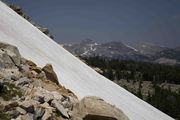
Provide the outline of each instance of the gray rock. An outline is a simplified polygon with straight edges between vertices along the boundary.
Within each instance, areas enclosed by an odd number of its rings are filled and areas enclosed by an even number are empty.
[[[33,99],[37,101],[41,104],[45,102],[44,97],[40,96],[35,96]]]
[[[27,65],[21,64],[20,66],[21,72],[28,72],[29,70],[29,66]]]
[[[11,75],[11,80],[17,81],[18,79],[19,81],[19,77],[14,75]]]
[[[16,110],[10,110],[12,111],[7,111],[6,114],[8,114],[8,115],[12,117],[10,118],[15,118],[19,116],[20,114],[20,112]]]
[[[62,104],[64,107],[65,108],[71,108],[72,106],[70,102],[71,101],[68,101],[67,99],[63,101]]]
[[[10,68],[14,66],[18,66],[20,65],[21,57],[21,56],[18,49],[17,48],[17,47],[4,43],[1,42],[0,45],[0,65],[1,67]]]
[[[35,119],[39,119],[42,118],[43,114],[44,116],[45,111],[46,110],[41,107],[37,107],[39,108],[35,108]]]
[[[47,102],[52,101],[54,98],[55,97],[51,94],[46,94],[44,97],[44,101]]]
[[[26,77],[22,77],[24,78],[20,78],[17,82],[16,84],[22,86],[27,85],[25,84],[30,84],[32,81]]]
[[[30,113],[25,114],[27,115],[21,115],[20,117],[21,119],[19,120],[34,120],[34,115]]]
[[[27,113],[25,110],[20,107],[17,107],[16,109],[19,113],[23,115]]]
[[[51,94],[53,95],[54,99],[58,100],[56,101],[61,101],[61,102],[65,100],[65,99],[61,94],[56,91],[52,91]]]
[[[54,100],[51,102],[51,106],[55,107],[61,114],[63,117],[68,118],[69,118],[69,116],[67,112],[63,106],[56,100]]]
[[[42,120],[49,120],[52,116],[52,110],[50,109],[46,109],[44,114],[42,118]]]
[[[21,103],[20,106],[22,108],[28,112],[31,113],[35,112],[34,111],[34,107],[32,102],[28,101],[25,101]]]

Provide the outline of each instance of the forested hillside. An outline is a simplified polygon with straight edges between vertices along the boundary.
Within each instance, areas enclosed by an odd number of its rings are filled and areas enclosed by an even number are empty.
[[[94,68],[99,68],[99,72],[103,75],[131,92],[137,96],[142,99],[174,118],[180,119],[180,86],[179,88],[180,80],[180,66],[171,66],[152,63],[140,62],[131,61],[109,60],[98,57],[90,57],[88,58],[80,58],[83,59],[89,65]],[[167,86],[165,87],[162,86]],[[172,87],[169,86],[174,86]]]

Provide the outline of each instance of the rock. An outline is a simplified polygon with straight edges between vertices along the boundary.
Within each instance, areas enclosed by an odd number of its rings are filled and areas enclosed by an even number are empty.
[[[39,119],[42,118],[43,114],[44,116],[45,111],[46,110],[41,107],[37,107],[36,109],[35,107],[35,119]]]
[[[84,120],[82,118],[78,117],[72,117],[71,120]],[[92,118],[92,120],[93,120],[93,119]]]
[[[19,79],[20,72],[19,71],[17,68],[13,69],[12,68],[10,69],[2,69],[1,68],[0,73],[5,80],[9,80],[10,83],[10,80],[15,80],[15,81]]]
[[[47,79],[46,76],[45,72],[43,70],[41,73],[37,74],[36,78],[43,80],[46,80]]]
[[[27,72],[29,71],[29,66],[27,65],[21,64],[20,67],[21,72],[24,72],[22,73]]]
[[[34,120],[34,115],[30,113],[25,114],[27,115],[23,115],[19,116],[20,119],[18,120]]]
[[[119,120],[117,119],[116,118],[112,116],[112,117],[107,116],[95,115],[87,114],[89,115],[87,115],[82,119],[85,120]]]
[[[19,104],[17,103],[19,102],[12,102],[10,103],[6,105],[5,104],[4,111],[8,111],[14,109],[16,106],[17,108]]]
[[[42,104],[46,101],[44,101],[44,97],[40,96],[36,96],[32,99],[37,101],[41,104]]]
[[[1,42],[0,45],[0,67],[7,68],[11,68],[15,66],[19,66],[20,65],[21,57],[21,56],[18,49],[17,48],[17,47],[4,43]]]
[[[48,102],[54,99],[53,94],[52,94],[48,91],[40,87],[37,87],[35,92],[34,95],[34,100],[35,100],[41,103],[41,104],[45,102]]]
[[[34,112],[34,103],[31,101],[24,101],[20,103],[20,107],[27,111],[27,112],[32,113]]]
[[[46,65],[41,69],[45,72],[47,79],[52,81],[58,85],[59,85],[58,79],[56,73],[55,73],[51,64],[48,64]]]
[[[48,35],[49,34],[49,30],[46,28],[41,27],[37,26],[36,27],[45,34]]]
[[[52,91],[51,93],[53,96],[55,100],[60,101],[61,101],[61,102],[65,100],[65,98],[59,93],[55,91]]]
[[[62,104],[64,108],[68,108],[71,109],[72,107],[71,103],[69,102],[71,101],[65,100],[62,102]]]
[[[46,95],[44,97],[44,101],[47,102],[52,101],[54,98],[55,97],[51,94]]]
[[[42,118],[42,120],[49,120],[52,116],[52,110],[50,109],[46,109],[44,114]]]
[[[60,113],[63,117],[68,118],[69,118],[69,116],[67,112],[63,106],[56,100],[54,100],[51,102],[51,106],[55,107]]]
[[[20,112],[16,110],[9,110],[11,111],[7,111],[6,114],[8,114],[11,118],[15,118],[19,116],[20,114]]]
[[[11,68],[15,66],[15,65],[8,54],[6,53],[1,54],[2,57],[0,58],[1,60],[0,67],[3,68]]]
[[[119,109],[114,106],[111,105],[105,102],[105,101],[98,97],[96,97],[90,96],[92,97],[87,97],[83,98],[80,102],[75,105],[74,108],[72,115],[73,116],[83,118],[85,120],[93,120],[91,119],[96,120],[129,120],[129,118]]]
[[[36,78],[37,74],[35,71],[28,71],[27,74],[28,78]]]
[[[20,107],[16,107],[16,111],[17,111],[21,114],[23,115],[27,113],[25,110]]]
[[[26,77],[22,77],[24,78],[20,78],[17,82],[16,85],[25,86],[23,85],[30,84],[32,81]]]
[[[11,80],[17,81],[18,79],[19,81],[19,77],[14,75],[11,75]]]
[[[33,67],[32,70],[39,74],[43,71],[42,70],[40,67]]]
[[[26,60],[26,64],[30,66],[31,67],[36,67],[37,65],[33,62],[30,60]]]
[[[45,112],[42,118],[42,120],[48,120],[52,118],[50,117],[52,117],[54,112],[52,111],[56,111],[54,110],[56,109],[50,106],[49,105],[49,104],[45,102],[44,104],[41,104],[41,107],[45,109]]]

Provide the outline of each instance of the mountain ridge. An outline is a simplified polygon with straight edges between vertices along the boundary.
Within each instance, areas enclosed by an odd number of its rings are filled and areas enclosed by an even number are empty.
[[[86,39],[86,43],[82,42],[74,44],[63,44],[63,47],[69,51],[77,56],[86,57],[98,56],[112,59],[129,60],[141,61],[150,62],[163,63],[172,65],[177,64],[179,64],[180,60],[180,53],[178,48],[170,48],[147,43],[142,43],[131,46],[123,43],[121,42],[115,41],[103,43],[98,43],[90,39]],[[166,62],[164,61],[168,60],[171,59],[177,62]]]

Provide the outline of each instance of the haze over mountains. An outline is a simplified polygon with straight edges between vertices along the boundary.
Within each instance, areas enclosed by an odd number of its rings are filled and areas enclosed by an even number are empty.
[[[142,61],[149,62],[153,62],[169,64],[179,64],[180,60],[180,48],[170,48],[162,46],[152,44],[148,43],[140,43],[133,45],[128,45],[121,42],[113,42],[101,43],[101,44],[94,41],[90,39],[86,39],[81,42],[77,44],[63,44],[64,49],[65,48],[72,53],[77,56],[86,57],[98,56],[112,59],[129,60]]]

